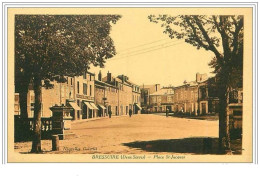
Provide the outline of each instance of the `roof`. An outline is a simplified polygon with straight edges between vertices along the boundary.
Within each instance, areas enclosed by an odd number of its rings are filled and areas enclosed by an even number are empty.
[[[91,75],[95,76],[95,73],[94,73],[87,71],[85,72]]]
[[[98,84],[98,86],[102,85],[103,87],[106,86],[113,87],[114,88],[118,88],[114,85],[112,85],[106,82],[101,81],[97,80],[95,80],[95,85],[97,86]]]
[[[150,95],[150,96],[157,95],[174,95],[174,90],[167,88],[163,88],[159,90],[158,91],[151,94]]]
[[[141,88],[151,88],[155,86],[157,84],[152,84],[154,85],[140,85]]]

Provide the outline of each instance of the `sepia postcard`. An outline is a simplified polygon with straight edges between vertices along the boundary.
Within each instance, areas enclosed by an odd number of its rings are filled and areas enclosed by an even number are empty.
[[[150,7],[75,7],[43,8],[39,7],[7,8],[8,32],[8,149],[7,162],[249,162],[253,162],[253,30],[253,7],[247,7]]]

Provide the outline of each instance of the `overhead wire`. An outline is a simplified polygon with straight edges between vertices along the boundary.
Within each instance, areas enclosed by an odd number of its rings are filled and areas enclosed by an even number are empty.
[[[158,42],[167,40],[170,38],[166,38],[164,39],[158,40],[147,43],[142,44],[125,49],[121,50],[119,51],[122,52],[126,51],[130,49],[133,49],[144,46]]]
[[[150,47],[146,47],[141,49],[138,49],[133,51],[129,51],[121,53],[121,51],[118,52],[117,55],[121,55],[119,56],[126,54],[130,54],[141,51],[152,49],[159,46],[163,46],[169,44],[171,44],[177,41],[179,41],[178,38],[177,40],[171,41],[164,43],[158,44]],[[135,49],[137,48],[132,48]],[[130,47],[129,49],[131,49]]]
[[[122,59],[138,55],[154,51],[170,47],[184,43],[186,42],[179,42],[181,43],[177,43],[166,46],[164,46],[162,45],[164,44],[160,45],[164,47],[162,47],[153,49],[148,51],[144,51],[139,53],[127,55],[128,56],[119,57],[115,59],[111,59],[110,61],[113,61]],[[143,49],[146,50],[148,49]],[[149,49],[151,49],[150,47]]]

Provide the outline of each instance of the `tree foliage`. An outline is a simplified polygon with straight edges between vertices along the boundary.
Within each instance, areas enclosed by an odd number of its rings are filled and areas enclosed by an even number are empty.
[[[150,21],[156,23],[160,23],[163,28],[165,33],[171,38],[184,39],[188,43],[196,47],[197,49],[204,48],[205,50],[213,52],[215,56],[214,60],[208,64],[214,69],[214,73],[218,75],[225,74],[225,77],[219,77],[219,79],[224,79],[226,84],[231,85],[237,84],[231,80],[236,79],[236,77],[231,77],[235,74],[241,76],[243,67],[243,33],[244,29],[243,20],[243,16],[236,16],[232,15],[228,16],[215,15],[211,16],[201,15],[180,15],[176,16],[164,15],[155,16],[154,14],[149,16]]]
[[[47,88],[51,87],[50,81],[55,80],[59,82],[64,82],[64,76],[80,76],[88,69],[90,64],[97,66],[103,67],[105,63],[106,59],[113,57],[116,53],[113,41],[110,36],[111,26],[117,22],[120,17],[119,15],[15,15],[15,82],[16,88],[20,94],[23,94],[24,99],[19,98],[24,108],[26,105],[26,94],[28,90],[29,83],[33,84],[33,89],[35,94],[34,127],[35,135],[32,147],[32,152],[41,152],[40,140],[41,138],[40,132],[41,120],[41,90],[42,86]]]
[[[106,59],[110,58],[116,53],[113,41],[109,35],[111,28],[111,23],[115,23],[121,17],[117,15],[35,15],[16,15],[15,20],[15,54],[16,52],[15,60],[16,74],[26,73],[30,75],[38,74],[42,79],[53,79],[53,76],[60,75],[75,76],[82,75],[84,71],[90,64],[103,67]]]

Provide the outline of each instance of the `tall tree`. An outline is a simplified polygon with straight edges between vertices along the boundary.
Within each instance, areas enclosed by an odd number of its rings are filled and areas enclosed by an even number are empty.
[[[198,49],[203,48],[214,53],[215,57],[209,64],[214,69],[214,73],[216,73],[219,101],[220,99],[219,112],[219,147],[220,151],[230,148],[229,119],[229,93],[231,89],[242,83],[243,65],[243,33],[244,29],[243,16],[239,16],[231,15],[227,16],[215,15],[211,16],[199,15],[180,15],[176,16],[164,15],[150,15],[149,18],[151,22],[158,23],[164,28],[164,32],[171,38],[184,39],[186,43],[188,43],[194,46]]]
[[[56,76],[79,76],[83,74],[86,69],[88,69],[90,64],[97,66],[103,67],[106,59],[113,57],[116,53],[113,41],[110,36],[111,24],[117,22],[120,17],[119,15],[16,15],[15,20],[15,73],[17,77],[16,84],[22,92],[27,92],[29,83],[32,82],[35,95],[34,124],[34,136],[32,146],[32,152],[41,152],[41,91],[43,86],[49,86],[51,80],[58,80],[62,78]],[[24,99],[21,99],[20,102],[28,102]],[[22,80],[25,85],[20,85]]]

